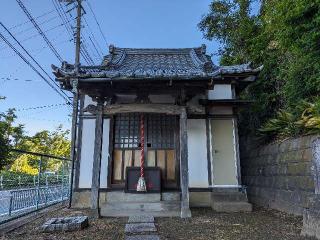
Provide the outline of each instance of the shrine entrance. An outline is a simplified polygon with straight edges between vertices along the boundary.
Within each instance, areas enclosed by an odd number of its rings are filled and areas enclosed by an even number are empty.
[[[144,133],[145,143],[144,145],[145,161],[144,167],[159,167],[161,170],[161,184],[163,189],[177,189],[179,185],[180,174],[179,171],[179,116],[160,114],[147,114],[143,113],[144,123]],[[112,162],[112,170],[111,181],[112,187],[124,188],[126,177],[126,168],[131,166],[140,167],[141,142],[140,129],[140,125],[141,113],[127,113],[125,114],[116,114],[114,118]]]

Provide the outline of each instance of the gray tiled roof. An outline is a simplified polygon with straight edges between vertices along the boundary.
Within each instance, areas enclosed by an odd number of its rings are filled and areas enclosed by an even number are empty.
[[[117,48],[112,45],[109,48],[109,54],[105,56],[101,65],[97,66],[80,66],[80,77],[85,78],[109,78],[113,79],[150,78],[172,78],[187,79],[218,76],[222,74],[245,73],[254,73],[259,71],[261,69],[252,69],[249,64],[238,65],[234,66],[219,67],[213,64],[211,57],[206,54],[206,46],[202,45],[201,47],[195,48],[165,49],[144,49],[122,48]],[[74,66],[63,62],[61,69],[53,66],[54,72],[57,77],[65,77],[74,75]]]

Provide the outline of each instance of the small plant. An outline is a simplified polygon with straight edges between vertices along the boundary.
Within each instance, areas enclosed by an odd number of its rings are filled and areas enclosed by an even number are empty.
[[[301,130],[299,124],[297,124],[296,120],[293,114],[289,112],[282,110],[281,110],[277,113],[277,117],[269,120],[263,127],[259,129],[260,135],[261,133],[264,137],[265,136],[273,138],[277,136],[281,138],[286,137],[292,136],[296,136],[300,131]]]
[[[284,110],[280,110],[277,114],[276,118],[271,119],[264,124],[262,128],[259,129],[259,133],[264,137],[273,138],[277,137],[280,138],[288,137],[292,137],[296,136],[300,134],[320,134],[320,101],[316,101],[313,103],[303,101],[296,108],[300,110],[300,114],[294,115],[289,112]]]
[[[320,103],[319,101],[315,103],[310,103],[306,102],[306,107],[301,116],[301,118],[297,123],[301,125],[304,129],[306,134],[320,134]]]

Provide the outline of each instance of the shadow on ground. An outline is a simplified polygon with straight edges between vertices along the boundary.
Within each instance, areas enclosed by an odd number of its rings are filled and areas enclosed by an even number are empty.
[[[280,240],[292,240],[307,239],[300,236],[300,232],[302,227],[302,218],[289,215],[275,211],[258,208],[251,213],[217,213],[208,208],[192,209],[193,218],[187,220],[183,220],[179,218],[157,218],[156,221],[158,232],[162,240],[166,239],[201,240],[213,239],[222,240],[244,239],[253,240],[262,240],[266,239],[271,240],[275,239]],[[5,235],[1,239],[24,239],[22,240],[53,239],[124,239],[124,227],[128,218],[108,218],[94,219],[91,215],[89,211],[70,210],[65,208],[57,211],[50,212],[43,217],[37,219]],[[85,230],[73,232],[53,233],[42,233],[39,227],[49,218],[54,217],[84,215],[89,215],[89,222],[90,226]]]

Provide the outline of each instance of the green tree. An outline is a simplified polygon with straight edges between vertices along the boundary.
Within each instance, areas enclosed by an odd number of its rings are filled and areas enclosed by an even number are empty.
[[[56,130],[52,132],[45,130],[37,133],[33,136],[25,138],[22,144],[25,150],[57,156],[68,158],[70,157],[70,142],[68,138],[69,132],[68,130],[63,130],[61,124]],[[16,159],[11,167],[12,171],[24,172],[30,174],[37,174],[38,170],[39,157],[35,157],[27,154],[23,154]],[[56,160],[45,158],[43,158],[42,165],[42,171],[59,171],[63,163],[59,160]]]
[[[247,62],[253,62],[255,66],[263,65],[264,69],[255,83],[251,85],[241,97],[256,101],[251,108],[245,110],[240,116],[241,133],[254,132],[271,119],[278,116],[279,110],[285,110],[295,118],[300,117],[303,110],[299,107],[303,101],[314,102],[319,101],[320,85],[320,34],[318,30],[320,26],[320,0],[267,0],[261,1],[261,8],[257,16],[252,15],[250,8],[253,0],[214,0],[210,5],[210,12],[204,16],[199,25],[200,30],[204,33],[204,37],[210,40],[215,39],[220,41],[222,47],[219,52],[221,56],[220,64],[237,64]]]
[[[0,113],[0,170],[2,170],[6,167],[9,167],[13,162],[16,155],[11,153],[10,155],[10,148],[14,148],[19,147],[24,138],[24,126],[20,124],[16,126],[14,126],[14,122],[16,118],[16,116],[14,112],[14,109],[10,109],[6,112],[2,113]]]

